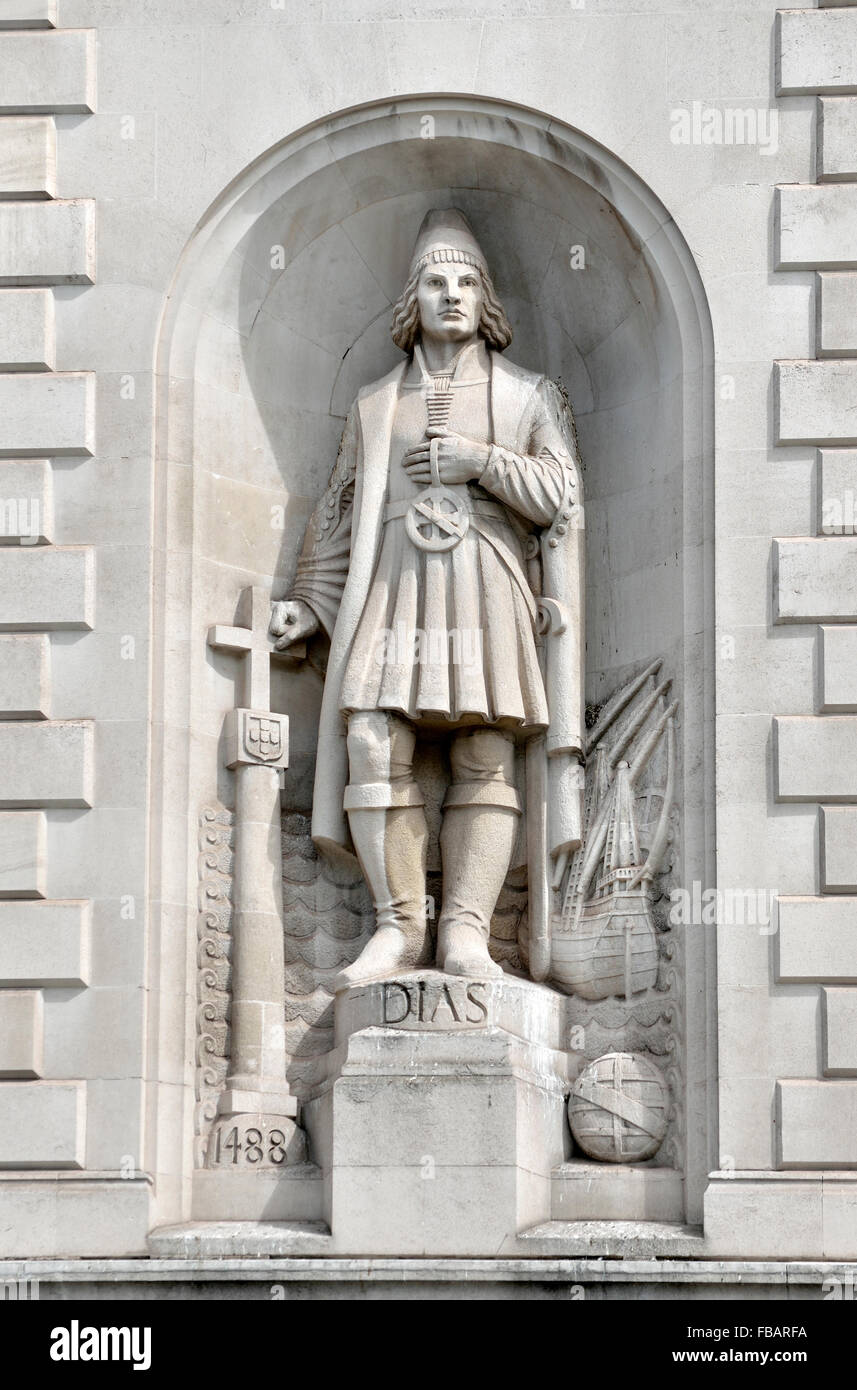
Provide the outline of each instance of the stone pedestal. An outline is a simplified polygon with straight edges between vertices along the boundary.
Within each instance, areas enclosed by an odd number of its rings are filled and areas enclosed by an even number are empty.
[[[354,987],[337,997],[335,1070],[327,1089],[306,1107],[306,1121],[317,1143],[325,1172],[329,1222],[338,1252],[389,1255],[494,1254],[518,1232],[550,1218],[552,1173],[570,1147],[563,1103],[569,1084],[569,1058],[563,1051],[565,1001],[544,987],[507,976],[496,980],[471,980],[426,970]]]

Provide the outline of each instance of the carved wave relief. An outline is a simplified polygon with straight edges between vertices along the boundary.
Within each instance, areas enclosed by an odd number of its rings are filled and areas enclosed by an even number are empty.
[[[219,1097],[225,1083],[230,1052],[231,943],[232,891],[234,864],[234,814],[218,803],[203,807],[198,824],[197,1006],[194,1138],[196,1167],[203,1167],[211,1127],[216,1115]]]

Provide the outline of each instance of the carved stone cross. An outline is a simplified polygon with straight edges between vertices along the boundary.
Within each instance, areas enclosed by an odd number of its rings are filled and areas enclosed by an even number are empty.
[[[270,713],[270,664],[272,658],[287,662],[302,658],[306,652],[303,644],[296,644],[284,653],[273,650],[268,628],[270,613],[270,593],[259,585],[243,589],[238,605],[236,625],[216,625],[209,629],[208,642],[213,649],[230,651],[243,656],[237,707],[228,717],[225,730],[227,742],[227,766],[233,768],[242,763],[261,763],[284,769],[288,764],[288,721],[286,716]]]
[[[210,627],[207,641],[212,648],[238,653],[242,658],[237,706],[225,716],[226,765],[234,770],[236,831],[233,906],[231,1049],[229,1072],[219,1103],[219,1119],[214,1126],[206,1166],[239,1171],[245,1159],[252,1167],[258,1155],[273,1154],[272,1163],[302,1162],[306,1140],[294,1122],[298,1106],[287,1085],[284,1028],[284,963],[282,913],[279,770],[288,766],[288,716],[270,711],[270,657],[290,655],[273,652],[268,632],[270,597],[266,589],[255,586],[242,590],[235,625]]]

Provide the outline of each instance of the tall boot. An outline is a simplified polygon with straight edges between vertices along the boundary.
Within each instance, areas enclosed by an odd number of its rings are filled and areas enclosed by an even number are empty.
[[[440,969],[452,974],[468,976],[498,976],[503,972],[488,953],[491,919],[510,864],[518,829],[518,812],[510,807],[469,804],[446,806],[440,838],[443,873],[443,901],[438,926],[437,964]]]
[[[422,804],[395,807],[348,810],[351,835],[376,910],[376,930],[357,959],[337,975],[334,986],[337,991],[368,979],[427,964],[431,954],[431,941],[425,904],[426,865],[428,830]]]

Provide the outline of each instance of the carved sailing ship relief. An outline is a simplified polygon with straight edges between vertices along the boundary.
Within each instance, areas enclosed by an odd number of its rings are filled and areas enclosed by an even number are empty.
[[[552,978],[563,990],[594,1001],[614,996],[629,998],[655,986],[658,974],[657,934],[652,915],[652,889],[663,866],[670,839],[675,783],[675,720],[678,702],[666,703],[670,680],[650,688],[661,667],[659,660],[622,688],[601,713],[587,737],[587,751],[591,759],[587,773],[583,842],[566,871],[562,907],[552,923]],[[642,847],[636,804],[638,792],[647,806],[654,797],[660,800],[660,811]],[[653,758],[664,743],[667,761],[662,786],[654,785],[651,776]]]

